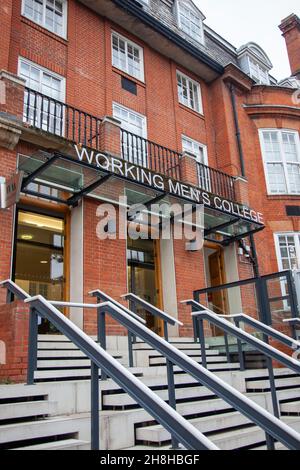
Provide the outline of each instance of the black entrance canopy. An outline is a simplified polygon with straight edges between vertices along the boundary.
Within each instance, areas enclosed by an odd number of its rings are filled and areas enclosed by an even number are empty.
[[[119,196],[126,196],[126,205],[129,220],[133,220],[135,216],[131,216],[131,208],[135,206],[135,215],[138,211],[138,206],[141,205],[141,210],[145,213],[145,205],[150,214],[154,204],[175,204],[183,205],[189,203],[195,212],[200,205],[204,205],[204,215],[203,226],[205,239],[224,245],[231,243],[263,229],[262,215],[246,207],[213,194],[196,187],[179,182],[136,165],[104,154],[97,154],[102,157],[94,163],[81,157],[77,159],[58,152],[51,153],[40,151],[31,156],[19,155],[18,170],[24,172],[22,193],[74,207],[85,196],[91,197],[100,201],[120,205]],[[159,219],[157,225],[160,229],[164,221],[162,214],[158,211],[157,215]]]

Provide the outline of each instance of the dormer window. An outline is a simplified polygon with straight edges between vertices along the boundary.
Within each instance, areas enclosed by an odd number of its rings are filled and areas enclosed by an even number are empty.
[[[239,64],[242,70],[252,78],[257,84],[270,85],[271,83],[270,77],[269,73],[273,66],[270,60],[267,55],[261,47],[255,43],[251,42],[243,46],[237,51]]]
[[[189,2],[188,2],[182,0],[177,2],[178,19],[178,23],[180,28],[183,32],[187,34],[196,41],[200,43],[204,43],[203,21],[204,17],[202,15],[199,10],[198,10]]]
[[[270,84],[269,74],[268,73],[267,69],[263,67],[257,62],[250,57],[248,57],[249,63],[250,76],[258,83],[261,84]]]

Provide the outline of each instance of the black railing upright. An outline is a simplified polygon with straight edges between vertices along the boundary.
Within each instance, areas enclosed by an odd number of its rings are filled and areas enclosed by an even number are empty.
[[[100,150],[100,129],[101,119],[79,109],[69,105],[31,89],[25,88],[24,108],[23,119],[26,124],[74,142]]]
[[[154,142],[132,133],[124,129],[121,129],[121,146],[123,159],[130,162],[159,173],[170,177],[177,180],[180,180],[180,162],[181,154],[176,151],[160,145]]]
[[[200,188],[206,191],[223,197],[227,199],[232,201],[236,201],[235,181],[234,177],[225,173],[221,171],[210,167],[199,162],[197,163],[198,171],[198,183]]]
[[[29,88],[25,88],[24,107],[23,119],[26,126],[30,126],[66,139],[72,142],[81,144],[101,151],[100,130],[102,119]],[[181,153],[161,145],[121,128],[121,154],[123,159],[127,161],[174,179],[180,181],[181,177],[180,166]],[[198,186],[204,190],[223,197],[232,201],[236,201],[235,184],[235,178],[219,170],[210,167],[201,163],[197,163],[198,171]]]

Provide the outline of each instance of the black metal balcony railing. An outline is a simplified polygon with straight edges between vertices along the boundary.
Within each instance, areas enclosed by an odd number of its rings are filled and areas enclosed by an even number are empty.
[[[121,129],[121,142],[122,156],[125,160],[157,172],[171,177],[178,180],[180,179],[180,160],[181,154],[177,152],[137,135],[123,129]]]
[[[197,164],[198,170],[198,175],[199,187],[209,192],[223,197],[232,201],[236,201],[235,184],[235,178],[219,170],[210,167],[198,162]]]
[[[74,107],[42,94],[29,88],[25,88],[25,92],[24,121],[31,126],[67,139],[74,142],[80,143],[86,146],[94,147],[95,149],[100,150],[100,129],[101,119]]]
[[[100,144],[100,126],[102,119],[31,89],[25,87],[24,122],[28,125],[66,139],[101,151]],[[182,154],[125,130],[121,128],[121,153],[124,160],[134,163],[177,180],[181,180],[180,167],[180,161]],[[236,201],[234,177],[220,171],[198,162],[198,183],[200,188],[214,194],[219,195],[232,201]]]

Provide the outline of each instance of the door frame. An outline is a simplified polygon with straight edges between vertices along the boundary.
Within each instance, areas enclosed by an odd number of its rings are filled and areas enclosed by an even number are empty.
[[[222,284],[226,284],[227,281],[226,276],[225,260],[224,253],[224,248],[218,244],[213,242],[207,241],[205,241],[204,244],[204,249],[207,248],[213,249],[219,253],[220,255],[221,253],[221,262],[223,267],[222,272]],[[227,310],[229,307],[228,298],[227,294],[226,297],[224,300]]]
[[[53,204],[45,201],[33,201],[29,196],[22,196],[19,203],[17,204],[15,212],[15,224],[14,229],[13,252],[11,274],[13,280],[15,277],[17,244],[18,216],[19,211],[30,212],[51,217],[63,219],[65,224],[64,243],[64,301],[68,302],[70,298],[70,239],[71,215],[67,206],[59,204],[54,206]],[[66,316],[70,313],[68,308],[64,308],[63,311]]]

